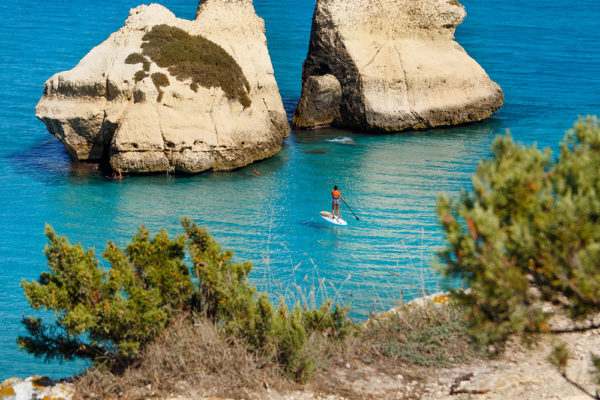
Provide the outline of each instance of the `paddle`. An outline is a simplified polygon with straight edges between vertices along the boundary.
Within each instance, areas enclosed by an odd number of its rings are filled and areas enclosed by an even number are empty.
[[[342,197],[342,200],[344,203],[352,213],[357,220],[361,220],[359,218],[354,212],[344,199]]]

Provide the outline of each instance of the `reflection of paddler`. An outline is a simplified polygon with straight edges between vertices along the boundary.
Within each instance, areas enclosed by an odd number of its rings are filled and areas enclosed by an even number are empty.
[[[340,218],[339,209],[340,199],[344,200],[337,186],[334,186],[334,188],[332,192],[332,215],[334,219],[335,217],[335,210],[337,210],[337,216],[338,220]]]

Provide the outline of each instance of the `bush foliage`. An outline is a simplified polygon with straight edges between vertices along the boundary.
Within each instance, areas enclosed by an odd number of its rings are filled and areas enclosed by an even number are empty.
[[[160,72],[156,72],[151,75],[151,78],[155,86],[158,91],[157,102],[161,102],[164,95],[164,93],[162,89],[162,87],[166,87],[170,85],[168,78],[165,74]]]
[[[515,144],[509,134],[494,141],[492,148],[492,157],[480,163],[473,178],[473,192],[462,192],[459,200],[441,196],[438,200],[438,214],[445,232],[447,246],[439,252],[442,263],[441,270],[451,283],[461,281],[472,290],[454,292],[459,304],[464,306],[473,333],[484,342],[503,341],[513,334],[524,334],[548,331],[548,314],[543,312],[542,303],[547,302],[565,311],[572,319],[579,320],[598,312],[600,305],[600,144],[600,130],[596,118],[588,117],[577,122],[561,144],[558,156],[554,160],[550,150],[541,151],[535,147]]]
[[[266,294],[259,294],[247,280],[252,268],[250,263],[234,263],[232,251],[223,250],[207,231],[188,219],[181,219],[186,233],[171,241],[163,230],[151,239],[148,230],[142,227],[124,250],[109,242],[103,254],[111,268],[103,268],[91,249],[85,250],[80,244],[71,245],[66,238],[56,235],[50,226],[45,227],[49,243],[45,250],[50,271],[43,272],[37,281],[22,283],[26,296],[34,309],[55,310],[57,323],[48,327],[40,318],[27,317],[22,320],[30,335],[18,339],[19,346],[34,355],[48,359],[66,360],[79,357],[121,368],[133,362],[139,353],[166,328],[175,315],[202,314],[209,318],[225,336],[241,339],[248,349],[281,364],[288,375],[299,381],[305,381],[313,371],[314,365],[305,346],[310,335],[327,333],[333,339],[346,335],[353,324],[346,317],[346,309],[334,307],[327,301],[317,310],[308,310],[296,305],[290,312],[281,298],[278,306],[273,305]],[[184,262],[186,246],[194,267],[189,268]],[[198,284],[192,283],[190,270],[196,274]]]
[[[149,76],[144,70],[138,70],[134,75],[134,80],[136,83],[143,80],[144,79]]]
[[[201,36],[193,36],[178,28],[162,24],[155,26],[143,36],[142,53],[156,63],[159,67],[168,69],[170,74],[181,81],[192,79],[192,90],[199,85],[205,87],[220,87],[225,93],[228,99],[236,99],[245,107],[250,106],[251,101],[248,95],[250,88],[249,84],[241,68],[234,58],[230,55],[220,46]]]
[[[482,347],[468,334],[462,311],[452,304],[441,306],[431,303],[424,306],[401,306],[399,312],[390,314],[384,318],[371,320],[370,329],[363,334],[365,344],[370,353],[380,354],[407,364],[413,364],[436,367],[449,367],[453,365],[466,362],[475,357],[485,356]]]
[[[138,53],[132,53],[127,56],[127,57],[125,61],[126,64],[135,64],[142,63],[143,69],[143,71],[148,72],[150,68],[150,61],[147,60],[142,54]],[[136,80],[137,83],[140,80]]]
[[[226,334],[235,336],[244,340],[250,350],[257,352],[264,357],[273,357],[284,366],[286,372],[299,382],[305,381],[314,371],[314,363],[306,353],[305,345],[311,333],[328,331],[335,338],[341,337],[348,333],[352,323],[346,318],[347,309],[337,307],[326,301],[319,309],[313,310],[304,309],[297,305],[290,312],[286,306],[284,299],[280,299],[278,307],[274,307],[265,293],[257,295],[256,287],[250,285],[247,278],[253,268],[250,263],[232,263],[233,252],[223,251],[216,241],[202,228],[185,218],[182,222],[188,238],[188,247],[199,284],[194,299],[194,307],[213,319]]]
[[[23,322],[30,336],[17,339],[22,348],[35,355],[62,360],[80,357],[100,361],[110,358],[124,361],[133,357],[143,345],[154,339],[169,322],[173,315],[182,311],[192,297],[193,287],[188,269],[183,260],[185,252],[185,235],[171,241],[164,230],[151,239],[147,229],[141,227],[126,249],[120,249],[110,241],[103,255],[112,264],[110,269],[103,269],[91,249],[84,250],[80,244],[71,245],[66,238],[56,235],[52,228],[47,225],[46,232],[49,242],[45,252],[50,271],[42,273],[37,281],[22,283],[26,296],[34,309],[42,308],[56,312],[57,317],[56,326],[47,326],[38,318],[24,318]]]

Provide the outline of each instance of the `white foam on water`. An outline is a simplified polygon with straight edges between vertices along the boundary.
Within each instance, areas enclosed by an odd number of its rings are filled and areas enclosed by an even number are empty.
[[[328,142],[339,143],[349,143],[354,141],[349,137],[337,137],[339,138],[329,139],[325,140]]]

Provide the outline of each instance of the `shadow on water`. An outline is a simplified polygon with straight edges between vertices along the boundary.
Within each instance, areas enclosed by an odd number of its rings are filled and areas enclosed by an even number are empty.
[[[300,224],[313,230],[318,231],[327,231],[331,229],[331,226],[328,226],[323,223],[311,220],[304,220],[306,221],[301,221]]]
[[[25,175],[33,179],[49,184],[63,183],[65,178],[73,177],[77,178],[94,179],[100,179],[103,177],[98,163],[92,163],[73,161],[68,155],[60,141],[53,137],[49,137],[42,140],[30,147],[26,148],[22,151],[8,154],[5,157],[17,173]]]
[[[309,150],[303,151],[303,153],[308,154],[324,154],[328,153],[328,150],[326,149],[312,149],[314,150]]]
[[[295,99],[282,99],[282,100],[290,126],[291,126],[292,122],[292,117],[299,100],[298,98],[293,98]]]
[[[22,151],[7,154],[5,158],[17,174],[26,176],[31,179],[51,185],[68,183],[77,185],[102,184],[109,182],[151,184],[165,185],[172,184],[175,178],[192,180],[213,179],[221,180],[245,178],[255,178],[268,175],[280,169],[289,160],[289,146],[284,141],[281,152],[269,158],[257,161],[249,165],[229,171],[208,172],[196,174],[185,174],[181,173],[173,174],[163,173],[144,175],[137,175],[125,176],[121,179],[112,179],[110,169],[98,163],[78,161],[71,159],[61,142],[54,137],[47,137]]]

